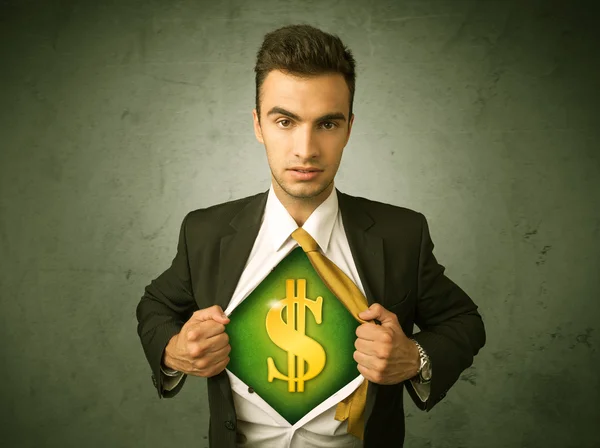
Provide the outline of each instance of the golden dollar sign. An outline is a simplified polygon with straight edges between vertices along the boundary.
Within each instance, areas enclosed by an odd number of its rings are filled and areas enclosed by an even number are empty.
[[[280,301],[269,310],[266,319],[266,330],[271,340],[279,347],[288,353],[288,375],[283,375],[276,367],[272,357],[267,358],[268,372],[268,381],[272,382],[274,378],[288,381],[288,392],[297,392],[304,392],[304,382],[316,377],[324,369],[326,358],[325,351],[320,344],[305,334],[306,316],[306,307],[312,312],[318,325],[322,320],[322,307],[323,299],[320,295],[315,301],[306,298],[306,279],[297,279],[298,294],[294,294],[294,279],[286,279],[286,298]],[[286,310],[286,321],[283,320],[282,311]],[[305,361],[309,365],[305,373]]]

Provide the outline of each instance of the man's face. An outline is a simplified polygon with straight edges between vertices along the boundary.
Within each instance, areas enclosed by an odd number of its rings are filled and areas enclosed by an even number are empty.
[[[348,123],[349,99],[350,93],[342,74],[329,74],[303,79],[297,78],[280,71],[270,71],[262,86],[261,113],[261,121],[259,126],[256,108],[253,112],[255,134],[259,142],[265,145],[267,158],[271,170],[274,188],[296,199],[326,199],[333,187],[333,181],[339,166],[344,148],[349,138],[354,114]],[[317,169],[317,173],[303,174],[293,168]]]

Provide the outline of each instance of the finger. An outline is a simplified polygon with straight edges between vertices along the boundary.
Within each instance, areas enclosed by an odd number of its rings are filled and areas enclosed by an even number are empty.
[[[229,322],[229,318],[225,314],[222,309],[219,305],[214,305],[214,306],[207,308],[195,311],[191,316],[190,320],[202,322],[210,320],[214,320],[221,323],[225,324]]]
[[[196,371],[202,376],[207,377],[212,376],[222,371],[229,362],[230,358],[227,353],[224,351],[220,353],[218,358],[207,358],[199,360],[195,363]]]
[[[225,333],[222,334],[209,339],[206,339],[199,342],[192,343],[189,347],[189,351],[192,357],[198,359],[202,359],[202,362],[213,362],[215,357],[215,353],[229,346],[229,336]]]
[[[378,370],[382,368],[382,360],[376,357],[367,355],[359,351],[354,351],[353,356],[354,360],[360,365],[372,370]]]
[[[357,338],[354,345],[356,350],[366,355],[382,358],[381,353],[379,353],[378,346],[374,341],[369,341],[359,338]]]
[[[378,384],[380,383],[381,379],[381,375],[377,372],[373,370],[359,364],[357,367],[358,370],[364,378],[371,382]]]
[[[218,335],[207,339],[208,344],[206,353],[211,353],[216,352],[229,345],[229,338],[227,333],[222,333]]]
[[[230,360],[229,356],[222,361],[215,365],[211,372],[212,373],[209,373],[207,377],[211,377],[216,375],[220,373],[225,369],[228,364]]]
[[[195,366],[199,369],[204,369],[208,368],[216,363],[226,357],[231,349],[229,344],[225,344],[217,349],[212,345],[198,343],[190,347],[189,350],[190,357]]]
[[[204,321],[206,322],[192,323],[189,327],[187,333],[187,341],[198,341],[208,339],[225,332],[225,325],[214,321]]]
[[[369,341],[377,341],[382,339],[382,333],[388,333],[383,327],[370,322],[359,325],[355,331],[356,337]]]
[[[397,324],[397,316],[393,313],[386,309],[379,303],[374,303],[366,310],[358,314],[361,319],[370,321],[375,319],[381,322],[381,325],[389,325],[394,323],[394,320]]]
[[[218,362],[228,356],[231,351],[231,347],[229,343],[228,343],[212,346],[206,349],[206,358],[211,360],[212,364]]]
[[[228,357],[214,364],[205,364],[195,365],[191,373],[196,376],[207,378],[215,375],[221,372],[229,362],[229,357]]]

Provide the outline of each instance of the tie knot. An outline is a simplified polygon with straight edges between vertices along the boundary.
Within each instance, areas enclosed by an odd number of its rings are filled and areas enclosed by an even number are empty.
[[[291,233],[291,237],[298,242],[298,244],[302,247],[305,252],[317,251],[318,245],[312,236],[305,230],[301,226]]]

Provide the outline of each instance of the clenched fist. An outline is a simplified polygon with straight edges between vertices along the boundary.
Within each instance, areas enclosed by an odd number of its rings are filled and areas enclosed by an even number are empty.
[[[367,380],[382,385],[397,384],[405,380],[416,376],[420,363],[420,356],[416,344],[407,337],[399,323],[396,314],[386,309],[380,303],[373,303],[370,308],[358,314],[360,318],[366,320],[378,319],[381,325],[370,322],[357,326],[354,357],[359,371]]]
[[[228,336],[225,332],[225,325],[230,321],[219,305],[215,305],[211,307],[196,311],[184,325],[179,333],[171,338],[164,351],[163,360],[164,365],[189,375],[204,377],[210,377],[222,372],[230,361],[229,354],[231,350]]]

